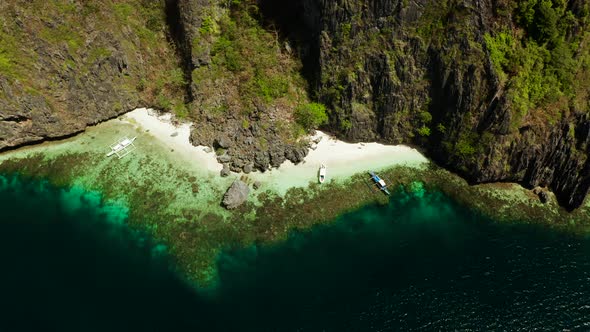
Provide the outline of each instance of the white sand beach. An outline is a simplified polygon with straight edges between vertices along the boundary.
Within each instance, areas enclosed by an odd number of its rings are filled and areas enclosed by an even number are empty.
[[[397,165],[403,165],[413,167],[424,167],[428,161],[422,154],[415,149],[402,145],[387,145],[376,143],[347,143],[336,139],[318,130],[313,139],[321,138],[315,150],[311,149],[303,162],[297,165],[287,161],[277,169],[273,169],[264,173],[256,172],[251,177],[283,193],[291,187],[307,186],[311,182],[318,182],[318,171],[321,164],[327,165],[327,181],[346,179],[354,174],[371,170],[378,170]]]
[[[331,137],[325,133],[318,131],[312,139],[321,139],[303,162],[297,165],[287,161],[278,168],[263,173],[259,172],[254,172],[248,175],[252,180],[261,182],[264,188],[274,189],[280,193],[285,193],[290,187],[306,187],[310,182],[317,181],[318,169],[323,162],[327,168],[327,181],[344,179],[357,173],[372,170],[377,170],[397,165],[402,165],[414,167],[423,167],[429,161],[415,149],[402,145],[386,145],[375,143],[347,143]],[[172,123],[170,114],[158,116],[157,111],[141,108],[125,114],[122,119],[142,128],[159,141],[179,153],[194,165],[210,172],[218,173],[223,166],[217,162],[215,152],[206,153],[203,146],[195,147],[189,141],[191,123],[184,123],[176,126]],[[239,177],[237,173],[230,177]]]
[[[191,123],[181,123],[176,126],[172,121],[172,115],[168,113],[160,115],[155,110],[143,108],[138,108],[122,116],[122,120],[140,127],[153,137],[176,152],[190,162],[200,167],[205,170],[219,173],[223,166],[217,162],[215,154],[205,152],[203,147],[197,147],[192,145],[189,140]]]

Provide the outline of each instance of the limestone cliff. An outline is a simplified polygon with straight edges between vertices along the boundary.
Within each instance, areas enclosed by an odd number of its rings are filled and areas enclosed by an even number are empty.
[[[40,1],[8,0],[0,2],[0,150],[38,141],[70,135],[83,130],[86,126],[114,117],[140,105],[149,105],[170,108],[184,105],[184,76],[177,68],[178,60],[167,38],[168,29],[165,18],[165,5],[163,1],[132,0],[122,2],[114,1]]]
[[[308,151],[307,144],[293,118],[294,109],[307,101],[305,82],[299,73],[301,65],[296,56],[290,53],[288,44],[283,44],[271,27],[264,27],[262,18],[254,1],[179,0],[177,4],[179,15],[178,41],[186,63],[186,70],[191,79],[189,85],[191,118],[199,125],[193,127],[191,138],[193,144],[214,147],[219,155],[218,161],[224,164],[222,175],[227,175],[229,170],[247,173],[254,169],[264,171],[271,167],[279,167],[286,159],[296,163],[302,161]]]
[[[590,147],[589,85],[588,4],[583,1],[553,1],[450,0],[442,1],[420,0],[411,1],[393,0],[332,1],[312,0],[293,1],[286,5],[269,0],[261,0],[266,17],[274,19],[299,47],[316,97],[332,108],[330,129],[349,141],[374,140],[390,143],[411,143],[424,147],[429,156],[474,182],[513,181],[529,186],[548,186],[554,191],[562,204],[569,208],[578,207],[590,188],[590,163],[587,159]]]

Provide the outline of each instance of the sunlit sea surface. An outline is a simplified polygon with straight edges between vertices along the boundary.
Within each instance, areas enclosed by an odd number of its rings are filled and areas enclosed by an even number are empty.
[[[248,248],[229,248],[218,258],[219,280],[214,288],[205,290],[187,284],[175,271],[164,246],[126,226],[127,210],[123,205],[103,204],[99,195],[74,188],[55,188],[42,181],[19,180],[13,177],[0,177],[0,331],[381,331],[404,330],[590,330],[590,239],[522,224],[499,224],[471,212],[440,193],[424,191],[408,194],[399,189],[388,206],[370,206],[343,216],[330,225],[292,234],[289,240],[272,246],[252,246]]]

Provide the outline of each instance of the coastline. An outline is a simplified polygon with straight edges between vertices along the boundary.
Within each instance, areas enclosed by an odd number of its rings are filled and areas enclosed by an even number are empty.
[[[121,120],[139,128],[143,135],[143,140],[140,144],[153,144],[155,139],[160,144],[168,147],[176,155],[190,163],[197,169],[208,172],[217,173],[222,170],[222,165],[217,162],[214,153],[208,153],[203,150],[206,147],[200,146],[194,146],[189,142],[190,130],[192,123],[176,121],[173,118],[171,113],[166,113],[160,114],[155,110],[147,108],[139,108],[125,114],[120,117]]]
[[[587,232],[590,207],[589,202],[573,213],[569,213],[559,206],[553,197],[546,205],[528,190],[518,185],[492,184],[471,186],[460,177],[429,162],[416,150],[402,146],[386,146],[376,143],[352,144],[334,140],[319,132],[322,139],[300,165],[285,164],[266,173],[232,174],[228,177],[220,177],[215,153],[209,153],[188,143],[190,124],[174,125],[168,115],[159,118],[142,108],[120,118],[91,127],[78,136],[59,141],[30,146],[0,154],[0,173],[13,174],[45,179],[59,186],[70,187],[74,186],[101,193],[103,202],[116,201],[129,207],[128,223],[131,227],[145,230],[168,247],[179,267],[188,279],[203,285],[214,283],[217,276],[216,259],[223,249],[260,243],[274,243],[285,239],[293,229],[305,229],[332,221],[342,214],[370,204],[390,204],[389,196],[372,194],[365,184],[367,170],[374,170],[387,179],[390,188],[418,195],[425,189],[439,191],[470,207],[501,221],[523,221]],[[255,180],[263,183],[258,190],[251,190],[248,202],[229,212],[220,203],[225,191],[236,178],[243,178],[251,185]],[[137,137],[137,150],[123,159],[106,158],[107,147],[122,136]],[[328,166],[328,181],[321,185],[317,183],[317,168],[322,161]]]
[[[188,140],[190,123],[175,125],[168,115],[149,114],[147,109],[139,109],[115,119],[87,128],[84,133],[61,141],[47,142],[0,154],[0,173],[44,179],[55,185],[67,188],[73,186],[100,193],[105,204],[113,200],[129,207],[128,225],[148,232],[167,246],[188,279],[198,280],[200,284],[209,284],[217,278],[215,259],[223,248],[260,242],[265,243],[280,241],[294,228],[305,228],[332,220],[338,215],[373,201],[386,202],[386,196],[367,197],[366,191],[357,191],[352,195],[341,189],[359,173],[404,165],[417,170],[425,167],[427,160],[415,150],[373,143],[364,145],[345,143],[323,138],[309,155],[309,161],[296,165],[288,164],[264,173],[254,172],[247,175],[232,173],[227,177],[221,177],[215,153],[206,153],[203,147],[192,146]],[[245,179],[251,188],[248,200],[236,210],[228,211],[220,205],[225,192],[234,180],[240,178]],[[124,136],[137,138],[135,151],[121,159],[105,157],[110,145]],[[319,155],[328,166],[328,181],[320,186],[317,182],[317,159]],[[321,201],[312,198],[319,191],[330,197]],[[252,185],[256,180],[262,183],[260,189],[254,190]],[[319,203],[329,205],[310,209],[310,205]]]
[[[405,166],[420,169],[425,168],[429,162],[426,158],[415,149],[402,145],[385,145],[377,143],[346,143],[318,130],[311,140],[320,140],[315,148],[310,150],[302,163],[296,165],[287,160],[279,169],[272,169],[268,172],[262,173],[253,173],[252,178],[262,182],[268,187],[284,195],[292,187],[305,187],[311,182],[317,182],[318,170],[323,163],[327,168],[327,182],[341,182],[358,173],[366,173],[371,170],[377,171],[396,166]]]
[[[278,168],[273,168],[265,172],[255,171],[249,174],[231,172],[230,178],[245,176],[253,181],[260,181],[262,190],[269,189],[281,195],[285,194],[289,189],[297,187],[307,187],[310,183],[317,182],[317,173],[320,165],[324,163],[328,167],[327,181],[342,181],[358,173],[370,170],[381,170],[389,167],[401,165],[410,167],[423,168],[430,162],[419,152],[415,149],[404,145],[387,145],[376,143],[347,143],[336,139],[321,131],[317,131],[309,140],[317,142],[302,162],[296,165],[287,160]],[[159,115],[155,110],[140,108],[123,115],[122,120],[139,127],[154,139],[176,151],[196,168],[214,175],[218,175],[222,168],[222,164],[218,163],[214,152],[205,152],[206,146],[193,146],[189,141],[191,123],[181,122],[175,125],[170,113]]]

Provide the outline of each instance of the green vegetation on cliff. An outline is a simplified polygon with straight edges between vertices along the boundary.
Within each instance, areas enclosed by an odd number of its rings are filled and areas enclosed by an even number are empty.
[[[211,61],[206,65],[198,67],[192,72],[193,90],[196,97],[195,106],[207,114],[225,116],[229,114],[244,116],[259,108],[273,108],[279,111],[284,119],[292,119],[294,110],[297,105],[306,101],[306,84],[300,74],[301,64],[282,43],[278,36],[278,32],[262,27],[259,10],[254,1],[233,1],[228,8],[223,8],[223,14],[215,20],[212,16],[206,16],[199,30],[200,38],[208,41],[211,46]],[[199,40],[194,40],[193,45],[203,45]]]
[[[326,109],[324,105],[317,103],[311,103],[302,105],[296,109],[295,114],[295,118],[298,124],[299,124],[307,131],[311,130],[316,129],[320,126],[326,124],[328,121],[328,117],[326,113]]]
[[[91,94],[83,85],[88,80],[109,83],[118,90],[126,90],[132,100],[138,93],[146,103],[157,106],[174,105],[183,102],[184,94],[183,83],[176,80],[174,73],[180,65],[166,36],[167,31],[163,2],[157,1],[131,0],[120,1],[100,0],[73,2],[64,0],[48,1],[25,1],[11,0],[0,3],[2,14],[0,21],[0,76],[19,80],[15,83],[21,92],[36,91],[45,97],[45,101],[54,109],[59,110],[68,107],[52,97],[65,93],[62,84],[64,77],[75,82],[72,93]],[[104,74],[107,66],[113,66],[113,61],[123,75]],[[112,101],[112,107],[116,106],[117,101]]]
[[[588,81],[590,70],[588,64],[590,60],[590,50],[587,46],[590,36],[588,4],[576,13],[571,11],[566,1],[556,0],[529,0],[511,4],[512,18],[517,28],[509,29],[507,25],[503,31],[485,35],[485,41],[490,54],[490,58],[501,81],[509,91],[509,99],[514,111],[513,128],[519,127],[525,116],[531,115],[530,119],[540,119],[554,125],[572,107],[579,111],[590,111],[587,99],[589,88],[588,84],[579,84]]]

